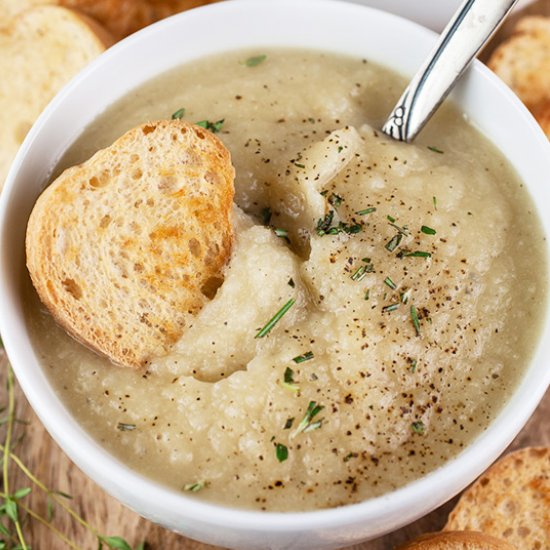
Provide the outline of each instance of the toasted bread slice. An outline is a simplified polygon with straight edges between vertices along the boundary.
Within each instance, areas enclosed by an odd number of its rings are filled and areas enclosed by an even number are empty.
[[[398,548],[397,550],[516,550],[515,547],[504,541],[479,532],[469,531],[450,531],[452,532],[426,534]]]
[[[0,80],[0,189],[3,184],[11,163],[23,139],[39,114],[64,84],[68,82],[77,72],[102,52],[112,41],[107,33],[96,23],[67,9],[54,6],[39,6],[23,12],[11,19],[8,26],[0,29],[0,72],[3,76]]]
[[[550,99],[550,17],[538,16],[529,16],[520,20],[513,35],[496,49],[489,60],[488,65],[499,77],[511,87],[528,108],[535,110],[540,103]]]
[[[457,530],[468,529],[480,531],[503,539],[522,550],[540,550],[550,548],[550,447],[526,448],[509,454],[495,464],[476,481],[462,496],[455,509],[451,512],[445,530]]]
[[[192,318],[212,296],[222,280],[224,267],[230,255],[232,243],[232,227],[230,216],[234,191],[234,172],[228,151],[214,135],[204,129],[179,120],[152,122],[132,129],[107,148],[98,152],[85,163],[68,169],[47,188],[37,201],[28,223],[26,244],[28,269],[37,292],[58,323],[78,340],[122,366],[139,367],[146,365],[150,359],[164,355],[178,339]]]

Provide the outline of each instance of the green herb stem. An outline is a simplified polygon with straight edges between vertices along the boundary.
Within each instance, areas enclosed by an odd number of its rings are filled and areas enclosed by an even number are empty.
[[[13,431],[13,423],[15,412],[14,379],[13,370],[8,366],[7,378],[8,392],[8,412],[7,431],[4,448],[3,449],[3,483],[5,492],[8,499],[10,494],[9,487],[9,466],[10,448]],[[16,515],[13,521],[22,550],[28,550],[28,547],[24,538],[19,520],[20,519]]]
[[[428,226],[422,225],[421,229],[422,233],[429,235],[434,235],[436,234],[436,230]]]
[[[399,258],[410,257],[416,257],[429,258],[433,255],[431,253],[423,251],[412,251],[404,249],[400,251],[397,255]]]
[[[310,360],[314,358],[314,355],[312,351],[308,351],[308,352],[293,358],[292,360],[297,364]]]
[[[384,283],[393,290],[397,290],[397,286],[389,276],[385,278]]]
[[[365,209],[357,211],[356,214],[361,216],[366,215],[367,215],[376,211],[376,207],[370,207]]]
[[[415,329],[416,335],[419,336],[421,335],[420,326],[417,309],[414,305],[411,305],[410,310],[410,314],[413,325]]]
[[[259,330],[255,337],[256,338],[262,338],[266,336],[280,320],[290,309],[294,305],[296,301],[295,299],[289,299],[283,306],[266,324],[264,327]]]
[[[385,247],[389,252],[393,252],[399,245],[402,239],[402,233],[398,233],[389,241],[386,243]]]

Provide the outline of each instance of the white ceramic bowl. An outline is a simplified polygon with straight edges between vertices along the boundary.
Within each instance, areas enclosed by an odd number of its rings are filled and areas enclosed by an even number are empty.
[[[489,465],[520,430],[540,400],[550,380],[550,325],[548,317],[531,365],[513,395],[491,426],[455,459],[425,477],[385,496],[341,508],[302,513],[261,513],[208,504],[166,488],[130,470],[104,450],[74,420],[51,387],[32,346],[24,317],[21,288],[26,274],[24,255],[24,234],[29,213],[56,162],[88,123],[123,94],[165,70],[208,54],[255,46],[292,46],[322,49],[364,57],[411,76],[434,44],[435,34],[396,16],[352,4],[317,0],[234,0],[185,13],[152,26],[113,47],[79,75],[52,102],[29,133],[15,161],[3,191],[0,212],[0,328],[9,357],[29,401],[53,437],[79,467],[115,497],[149,519],[201,541],[233,548],[335,548],[382,535],[422,516],[460,491]],[[550,234],[550,188],[547,179],[550,169],[550,147],[534,120],[508,89],[484,67],[477,63],[452,95],[467,115],[496,144],[517,170],[533,196],[544,221],[546,235]]]

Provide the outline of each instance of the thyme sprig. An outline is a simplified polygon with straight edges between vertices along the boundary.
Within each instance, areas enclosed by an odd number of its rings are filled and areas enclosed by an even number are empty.
[[[24,534],[23,524],[20,518],[23,512],[28,520],[36,521],[48,529],[71,550],[85,550],[53,525],[54,505],[58,506],[74,520],[95,537],[98,544],[98,549],[107,548],[114,550],[132,550],[132,546],[123,538],[118,536],[108,536],[101,534],[98,530],[79,515],[67,502],[71,497],[65,493],[48,488],[43,482],[34,475],[14,451],[14,426],[17,420],[15,416],[15,382],[12,369],[7,366],[7,398],[8,402],[5,426],[6,433],[3,444],[0,442],[0,452],[2,456],[2,486],[0,490],[0,548],[7,548],[23,550],[30,550],[30,545]],[[47,502],[47,517],[44,517],[31,508],[25,501],[35,488],[46,494]],[[16,466],[31,483],[31,486],[20,488],[13,490],[9,474],[11,464]],[[135,550],[145,550],[146,542],[136,545]]]

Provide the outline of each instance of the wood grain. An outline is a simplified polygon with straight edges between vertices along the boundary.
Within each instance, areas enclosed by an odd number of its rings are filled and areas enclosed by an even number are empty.
[[[46,432],[28,404],[18,386],[16,392],[17,418],[28,421],[28,425],[17,425],[17,432],[25,435],[16,448],[16,453],[33,473],[51,489],[60,490],[73,496],[72,501],[66,501],[77,510],[82,517],[104,535],[119,535],[135,546],[146,540],[151,550],[207,550],[215,547],[193,541],[171,532],[140,517],[108,495],[73,464]],[[442,507],[404,528],[373,541],[350,547],[354,550],[391,550],[397,545],[413,538],[422,533],[442,528],[456,498]],[[507,451],[517,448],[533,445],[550,445],[550,391],[548,391],[532,418]],[[75,543],[76,547],[83,549],[93,549],[97,547],[97,541],[94,535],[81,526],[59,507],[55,509],[53,525]],[[63,550],[70,547],[60,540],[47,528],[34,520],[25,522],[24,527],[25,538],[34,550]],[[41,515],[47,516],[47,499],[44,493],[36,488],[24,502]],[[12,463],[10,475],[12,490],[30,485],[23,473]],[[4,354],[0,350],[0,375],[1,381],[0,404],[6,404],[5,378],[8,364]]]

